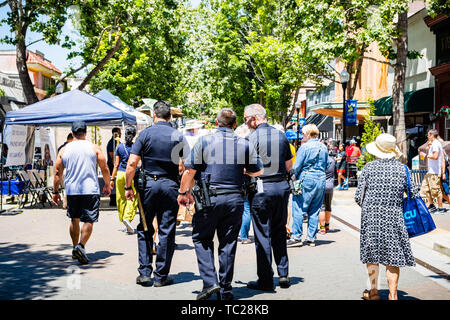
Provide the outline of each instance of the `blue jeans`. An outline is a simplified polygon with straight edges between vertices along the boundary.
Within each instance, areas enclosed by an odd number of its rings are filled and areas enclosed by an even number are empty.
[[[303,221],[305,213],[308,217],[308,227],[306,240],[311,241],[315,241],[316,235],[318,231],[318,226],[319,214],[323,203],[325,192],[325,177],[319,181],[312,176],[305,178],[302,185],[303,191],[301,195],[297,196],[293,196],[293,207],[292,214],[293,218],[292,233],[292,238],[300,241],[303,234]]]
[[[250,205],[248,199],[248,195],[244,202],[244,208],[243,212],[242,221],[240,232],[240,236],[241,240],[244,240],[248,239],[248,235],[250,228],[251,219],[250,210]]]

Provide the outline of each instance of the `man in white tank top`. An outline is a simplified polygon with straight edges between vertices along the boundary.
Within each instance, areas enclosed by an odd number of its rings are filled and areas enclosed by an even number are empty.
[[[87,264],[89,261],[85,252],[85,246],[92,233],[93,227],[93,223],[98,221],[100,202],[100,193],[96,167],[98,163],[101,170],[105,185],[103,189],[104,196],[109,196],[111,191],[110,182],[110,174],[105,157],[101,151],[100,147],[86,140],[86,122],[78,121],[72,124],[72,129],[74,140],[62,148],[59,152],[55,166],[56,170],[54,179],[53,190],[53,201],[57,206],[60,199],[59,188],[61,184],[64,169],[66,169],[64,183],[67,196],[67,216],[71,218],[70,233],[73,244],[72,258],[77,260],[82,264]],[[84,223],[80,231],[80,221]]]

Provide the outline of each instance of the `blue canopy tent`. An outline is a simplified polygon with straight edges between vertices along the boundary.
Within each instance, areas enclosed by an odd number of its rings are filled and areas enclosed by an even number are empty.
[[[121,109],[101,99],[79,90],[73,90],[38,102],[16,111],[10,111],[6,113],[5,120],[2,125],[2,134],[6,125],[52,126],[70,126],[75,121],[83,121],[92,126],[115,126],[127,123],[137,125],[136,116]],[[1,196],[0,201],[0,212],[3,210],[2,201]],[[1,176],[3,180],[3,163],[1,166]],[[3,145],[3,133],[0,144]]]
[[[107,125],[111,126],[123,124],[123,122],[136,125],[136,116],[121,109],[101,99],[79,90],[73,90],[38,102],[16,111],[7,112],[5,122],[6,125],[23,125],[46,126],[67,126],[76,121],[84,121],[89,125],[93,126],[102,125]]]

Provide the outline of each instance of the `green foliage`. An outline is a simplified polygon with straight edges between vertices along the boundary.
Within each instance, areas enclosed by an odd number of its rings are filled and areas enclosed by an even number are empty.
[[[431,17],[435,17],[439,14],[450,15],[450,1],[446,0],[428,0],[429,5],[428,7],[428,11]]]
[[[4,90],[0,88],[0,97],[5,97],[6,95],[5,91]]]
[[[375,160],[375,156],[369,154],[366,150],[366,145],[376,140],[376,139],[382,132],[379,124],[370,118],[371,116],[375,116],[376,109],[373,100],[370,100],[368,103],[369,116],[366,117],[364,125],[364,131],[361,138],[361,144],[362,154],[358,160],[357,163],[358,168],[361,169],[369,162]]]

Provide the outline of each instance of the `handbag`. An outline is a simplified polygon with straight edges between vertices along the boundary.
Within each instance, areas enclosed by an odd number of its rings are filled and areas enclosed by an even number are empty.
[[[407,181],[407,197],[403,199],[403,214],[406,227],[410,238],[425,234],[432,231],[436,228],[435,224],[427,207],[423,200],[420,197],[416,198],[411,197],[411,190],[409,170],[407,166],[405,165]]]
[[[305,173],[302,180],[295,180],[293,184],[294,187],[293,194],[297,196],[300,195],[302,195],[303,191],[303,187],[302,185],[307,173],[308,173],[317,161],[320,155],[320,149],[313,163],[308,169]]]

